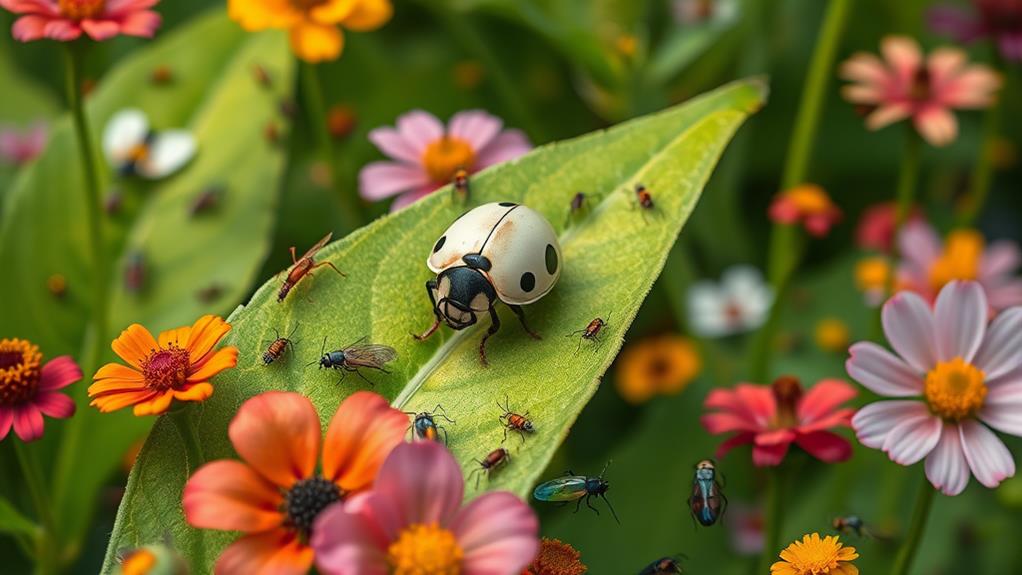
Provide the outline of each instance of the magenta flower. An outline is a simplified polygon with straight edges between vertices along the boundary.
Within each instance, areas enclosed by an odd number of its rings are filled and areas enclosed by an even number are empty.
[[[856,243],[862,249],[872,250],[887,253],[891,248],[894,238],[896,223],[896,203],[892,201],[870,205],[860,217],[855,231]],[[923,218],[919,208],[913,207],[908,214],[907,221],[914,221]]]
[[[463,575],[518,575],[539,550],[538,521],[530,507],[508,491],[482,494],[463,508],[464,484],[459,465],[444,446],[434,442],[418,442],[395,447],[381,467],[371,491],[334,505],[323,512],[316,521],[311,540],[319,571],[327,575],[386,575],[392,573],[459,573]]]
[[[970,43],[982,38],[990,38],[995,42],[1004,58],[1008,60],[1022,61],[1022,0],[973,0],[974,12],[952,5],[943,5],[935,7],[928,14],[930,26],[936,32],[946,34],[960,42]]]
[[[152,37],[162,21],[159,14],[148,9],[158,4],[159,0],[0,0],[0,6],[20,16],[13,25],[12,34],[15,39],[24,42],[48,38],[60,41],[70,41],[78,38],[84,33],[96,41],[106,40],[120,34],[143,37]]]
[[[982,485],[992,488],[1016,472],[1011,452],[990,428],[1022,437],[1022,306],[1005,310],[988,327],[986,295],[979,283],[954,281],[941,289],[933,309],[916,293],[902,292],[889,299],[881,311],[884,334],[897,355],[870,341],[853,344],[846,367],[850,376],[878,395],[900,399],[873,403],[857,411],[851,422],[861,444],[885,451],[894,462],[908,466],[925,458],[925,474],[934,487],[951,496],[964,491],[971,472]]]
[[[58,391],[82,378],[82,371],[69,356],[60,356],[42,365],[42,356],[37,346],[25,339],[0,339],[0,440],[5,439],[12,427],[19,438],[27,443],[42,437],[44,426],[43,415],[60,419],[68,418],[75,413],[75,404],[71,398]]]
[[[42,152],[46,145],[48,137],[47,125],[43,122],[36,122],[23,130],[14,126],[6,125],[0,126],[0,159],[5,163],[17,166],[22,166],[32,161]]]
[[[376,128],[369,133],[369,139],[384,153],[394,160],[371,163],[361,170],[360,177],[360,195],[367,200],[376,201],[398,195],[390,210],[397,210],[450,183],[458,170],[463,169],[471,174],[490,166],[519,157],[531,149],[531,144],[520,130],[502,130],[503,124],[500,119],[481,110],[462,111],[453,116],[446,127],[435,116],[420,110],[414,110],[397,118],[396,128],[386,127]]]
[[[915,39],[901,36],[891,36],[884,39],[881,45],[883,61],[875,55],[861,52],[854,55],[841,66],[841,76],[854,83],[843,87],[843,96],[850,102],[864,106],[871,111],[866,119],[867,129],[876,130],[910,117],[918,133],[933,146],[945,146],[957,138],[958,125],[952,109],[982,109],[994,102],[994,94],[1001,84],[999,76],[987,66],[968,63],[965,53],[955,48],[937,48],[925,60]]]

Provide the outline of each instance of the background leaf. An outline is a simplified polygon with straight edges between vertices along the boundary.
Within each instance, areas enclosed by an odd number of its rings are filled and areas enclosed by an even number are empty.
[[[13,534],[34,536],[38,530],[37,525],[23,515],[5,498],[0,497],[0,532]]]

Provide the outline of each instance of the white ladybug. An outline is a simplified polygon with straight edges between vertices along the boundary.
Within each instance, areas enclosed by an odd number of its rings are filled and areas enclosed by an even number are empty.
[[[104,154],[111,167],[121,176],[130,176],[135,175],[152,180],[166,177],[184,167],[196,155],[197,145],[194,136],[186,130],[181,129],[154,131],[150,126],[147,116],[140,110],[131,108],[119,111],[109,120],[104,130],[102,142]]]
[[[526,324],[521,306],[537,301],[551,290],[560,276],[562,259],[558,239],[551,225],[541,214],[525,206],[511,202],[488,203],[470,210],[455,221],[436,242],[426,264],[437,276],[426,283],[427,292],[433,305],[435,322],[419,339],[426,339],[436,331],[442,321],[455,330],[460,330],[477,323],[477,315],[488,311],[492,324],[480,343],[480,355],[483,365],[487,364],[485,345],[488,338],[499,330],[500,322],[494,307],[498,299],[508,305],[531,336],[540,339]]]

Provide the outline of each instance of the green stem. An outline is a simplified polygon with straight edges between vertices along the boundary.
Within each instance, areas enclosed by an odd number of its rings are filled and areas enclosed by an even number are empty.
[[[925,530],[936,490],[930,486],[925,477],[916,501],[908,534],[895,560],[894,566],[891,572],[892,575],[908,575]]]
[[[187,407],[183,407],[176,410],[171,411],[167,414],[173,422],[185,448],[187,458],[186,467],[190,474],[206,461],[204,455],[194,424],[189,416],[189,411]]]
[[[783,515],[784,483],[784,473],[781,467],[767,468],[768,484],[764,513],[764,545],[757,574],[765,574],[770,572],[770,567],[775,560],[779,551]]]
[[[921,139],[911,126],[907,129],[902,160],[900,166],[895,197],[896,204],[894,228],[892,238],[898,237],[912,209],[918,185],[920,167]],[[900,257],[897,241],[892,242],[890,262],[885,290],[885,296],[893,293],[895,285],[897,263]]]
[[[959,225],[965,227],[973,225],[986,202],[987,197],[992,186],[994,158],[1002,119],[1003,100],[1003,96],[987,110],[984,120],[982,144],[980,154],[970,180],[969,191],[968,195],[963,199],[959,216]]]
[[[54,572],[54,549],[55,523],[50,502],[46,495],[47,491],[45,482],[37,460],[26,444],[15,439],[14,443],[16,454],[35,509],[43,528],[37,539],[36,558],[36,571],[41,574]]]

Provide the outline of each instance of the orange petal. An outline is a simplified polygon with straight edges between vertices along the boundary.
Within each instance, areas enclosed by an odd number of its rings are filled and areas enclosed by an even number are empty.
[[[229,346],[219,350],[208,356],[202,364],[190,366],[190,370],[196,370],[187,377],[188,382],[196,382],[207,381],[222,371],[235,367],[237,363],[238,348],[233,346]]]
[[[231,330],[231,326],[220,317],[213,315],[205,315],[197,320],[192,326],[188,340],[187,347],[189,351],[189,359],[192,364],[197,363],[204,358],[223,337]]]
[[[137,323],[129,326],[112,342],[111,346],[114,352],[131,365],[141,368],[141,361],[159,346],[156,341],[145,327]]]
[[[155,394],[152,399],[135,404],[133,411],[134,416],[159,415],[168,410],[174,397],[174,393],[171,389],[165,392],[152,392]]]
[[[238,454],[265,478],[282,487],[290,487],[295,481],[311,476],[314,471],[319,450],[321,431],[319,420],[312,403],[300,394],[288,392],[266,392],[247,400],[239,409],[229,428],[229,436]]]
[[[130,381],[144,381],[142,373],[139,371],[118,363],[108,363],[100,368],[93,377],[94,380],[108,379],[118,379]]]
[[[266,531],[280,525],[285,520],[279,509],[283,499],[278,489],[242,462],[230,460],[219,460],[204,465],[189,478],[184,488],[182,502],[186,519],[192,526],[200,528],[250,532]]]
[[[323,471],[325,476],[336,483],[347,492],[359,491],[371,485],[381,464],[393,448],[402,442],[409,424],[407,415],[390,407],[386,400],[378,394],[366,391],[359,391],[344,400],[330,422],[325,439],[323,455]]]
[[[296,534],[282,529],[276,529],[266,532],[244,536],[225,549],[216,562],[215,575],[305,575],[312,566],[314,555],[313,549],[301,544]]]
[[[344,38],[340,29],[333,25],[320,25],[308,20],[290,28],[290,42],[292,50],[300,59],[312,63],[337,59],[343,50]]]
[[[378,28],[391,19],[393,13],[393,9],[390,0],[362,0],[348,16],[343,20],[342,25],[347,28],[357,31],[369,31]]]
[[[97,397],[106,396],[118,393],[144,391],[147,389],[142,382],[138,382],[116,379],[109,379],[96,382],[89,386],[88,393],[90,397]]]
[[[115,411],[150,399],[155,396],[155,393],[148,390],[140,391],[128,391],[106,394],[94,398],[89,405],[97,407],[100,411],[105,413]]]
[[[335,24],[340,22],[350,15],[359,3],[359,0],[325,0],[312,8],[309,12],[311,19],[320,24]]]
[[[184,390],[175,390],[173,393],[175,399],[183,401],[203,401],[213,394],[213,386],[207,382],[201,382],[189,385]]]
[[[160,347],[166,349],[172,344],[179,348],[185,348],[188,342],[191,329],[190,325],[165,331],[159,335],[158,342]]]

